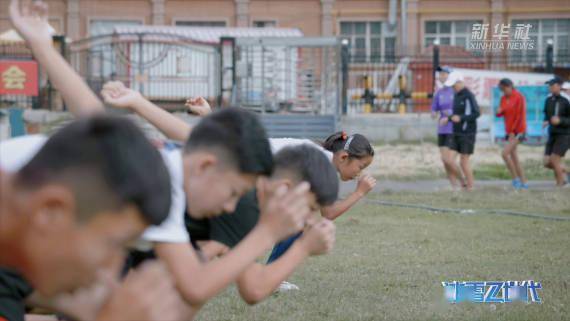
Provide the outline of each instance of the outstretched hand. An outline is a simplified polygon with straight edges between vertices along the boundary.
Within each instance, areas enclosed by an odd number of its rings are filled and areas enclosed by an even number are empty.
[[[122,82],[118,81],[112,81],[106,83],[101,91],[101,95],[103,98],[105,103],[113,107],[120,108],[131,108],[143,97],[140,93],[132,89],[126,87]]]
[[[194,97],[187,100],[185,105],[190,113],[200,116],[204,116],[208,115],[212,111],[211,107],[207,101],[202,97]]]
[[[48,22],[48,5],[43,1],[33,1],[25,5],[21,4],[19,0],[12,0],[9,9],[10,17],[12,24],[16,30],[26,41],[29,46],[51,46],[52,42],[52,35],[53,31]]]

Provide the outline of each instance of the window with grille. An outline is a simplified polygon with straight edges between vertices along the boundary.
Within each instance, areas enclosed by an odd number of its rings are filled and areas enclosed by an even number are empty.
[[[396,48],[396,39],[394,31],[389,31],[388,25],[382,22],[376,21],[370,21],[366,22],[358,21],[345,21],[340,23],[340,36],[349,41],[349,47],[352,62],[391,62],[395,60]]]

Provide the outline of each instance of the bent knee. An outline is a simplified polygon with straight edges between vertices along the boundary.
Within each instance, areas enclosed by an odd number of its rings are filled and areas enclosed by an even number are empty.
[[[543,165],[545,168],[552,169],[553,167],[552,163],[549,157],[548,159],[544,159],[543,161]]]

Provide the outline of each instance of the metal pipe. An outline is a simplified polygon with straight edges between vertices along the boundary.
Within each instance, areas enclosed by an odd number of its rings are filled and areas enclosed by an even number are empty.
[[[390,0],[389,5],[389,12],[388,21],[390,29],[391,31],[394,28],[397,22],[397,4],[398,0]]]
[[[553,41],[552,39],[548,39],[547,41],[546,56],[546,72],[549,73],[553,73]]]
[[[401,0],[401,11],[400,9],[401,15],[401,46],[400,46],[402,51],[401,52],[402,55],[405,55],[407,46],[408,46],[408,38],[407,17],[407,1],[405,0]]]

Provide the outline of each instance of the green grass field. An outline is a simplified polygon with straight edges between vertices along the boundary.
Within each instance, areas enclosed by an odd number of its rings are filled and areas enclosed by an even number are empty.
[[[361,203],[337,221],[337,245],[332,254],[311,259],[289,279],[301,287],[301,291],[273,296],[261,304],[251,307],[241,301],[235,288],[231,288],[205,306],[198,320],[424,320],[570,320],[570,221],[555,221],[488,214],[451,214],[404,208],[390,207]],[[489,208],[506,209],[544,215],[570,217],[570,190],[549,191],[509,192],[498,189],[487,189],[452,196],[448,193],[418,193],[371,195],[371,199],[428,205],[450,208],[482,209]],[[441,281],[464,280],[529,280],[542,281],[543,290],[539,290],[543,304],[450,304],[444,301]]]

